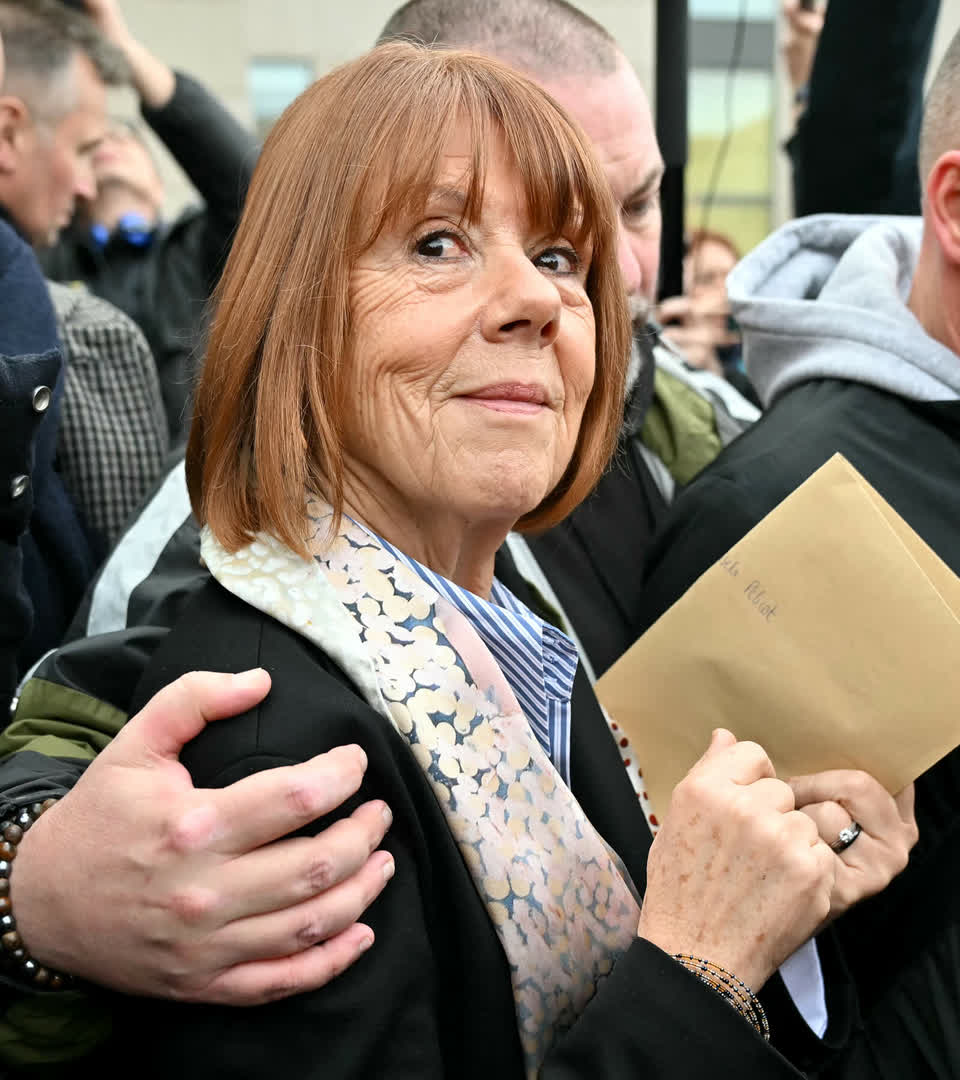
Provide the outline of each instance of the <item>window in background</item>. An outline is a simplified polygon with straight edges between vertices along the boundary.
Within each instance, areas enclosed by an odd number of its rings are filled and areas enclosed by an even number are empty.
[[[302,59],[252,59],[247,70],[248,93],[251,102],[256,131],[261,138],[265,137],[270,128],[289,103],[315,80],[313,63]]]
[[[775,0],[693,0],[690,43],[691,61],[689,108],[690,158],[687,174],[687,227],[689,231],[703,227],[728,235],[743,253],[767,236],[772,227],[775,84],[774,73],[776,41]],[[739,40],[740,60],[733,75],[728,74]],[[737,26],[741,13],[746,14],[742,30]]]
[[[690,0],[689,8],[691,19],[713,19],[736,20],[743,10],[749,19],[772,20],[775,16],[779,7],[778,0]]]

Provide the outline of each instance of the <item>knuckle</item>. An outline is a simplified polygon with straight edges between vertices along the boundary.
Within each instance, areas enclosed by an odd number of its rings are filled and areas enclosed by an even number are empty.
[[[709,774],[699,773],[694,773],[687,776],[678,786],[676,790],[682,802],[698,806],[710,805],[716,799],[716,782]]]
[[[803,849],[803,845],[797,843],[793,837],[789,842],[782,846],[780,860],[786,877],[796,883],[797,887],[804,888],[818,883],[822,875],[820,869],[816,866]]]
[[[909,848],[900,848],[895,853],[893,863],[893,876],[900,874],[905,870],[909,862]]]
[[[203,673],[196,671],[190,671],[180,676],[170,684],[159,692],[157,697],[163,696],[171,699],[171,703],[176,702],[180,704],[194,700],[201,695],[204,689]]]
[[[769,822],[762,818],[758,818],[742,800],[735,800],[731,806],[726,810],[723,823],[720,827],[723,834],[730,836],[739,836],[745,838],[740,842],[761,846],[765,844],[774,842]]]
[[[740,751],[747,760],[751,763],[763,766],[770,766],[770,760],[768,755],[762,746],[758,743],[753,741],[748,740],[737,744],[740,749]]]
[[[324,941],[331,936],[331,928],[328,920],[322,917],[315,917],[298,928],[295,935],[296,948],[301,951]]]
[[[755,796],[748,788],[740,788],[733,794],[724,810],[725,816],[729,818],[738,828],[747,829],[754,833],[769,837],[769,832],[773,828],[774,822],[764,806],[758,806]]]
[[[189,689],[194,688],[201,679],[201,675],[199,671],[190,671],[180,676],[175,682],[183,688]]]
[[[186,886],[176,891],[171,895],[168,908],[178,921],[188,926],[198,926],[207,922],[215,913],[219,905],[219,897],[212,889],[196,886]]]
[[[216,822],[216,812],[212,806],[203,805],[192,807],[169,820],[166,827],[166,836],[167,846],[174,852],[182,855],[194,853],[209,844]]]
[[[284,802],[288,808],[297,818],[306,822],[314,819],[320,812],[318,794],[313,786],[305,782],[297,776],[291,776],[288,780],[282,795]]]
[[[819,826],[816,820],[801,811],[795,811],[798,831],[801,841],[812,847],[820,837],[820,831]]]
[[[326,854],[321,853],[313,858],[307,869],[305,878],[308,895],[313,896],[325,892],[338,881],[337,870],[333,860]]]
[[[789,822],[785,820],[779,829],[774,829],[779,835],[771,841],[780,852],[788,870],[802,879],[819,879],[826,859],[817,849],[816,839],[819,835],[815,824],[800,812],[792,812]],[[830,850],[824,847],[826,854],[830,855]]]
[[[868,773],[860,770],[851,770],[847,777],[846,784],[849,796],[855,800],[863,798],[875,793],[879,785]]]

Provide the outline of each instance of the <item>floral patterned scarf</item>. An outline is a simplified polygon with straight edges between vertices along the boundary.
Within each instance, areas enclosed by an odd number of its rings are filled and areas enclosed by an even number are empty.
[[[596,832],[537,741],[500,669],[467,619],[367,532],[345,519],[335,537],[329,539],[332,514],[328,505],[312,500],[309,514],[316,524],[313,562],[307,562],[266,535],[231,556],[204,530],[203,555],[212,573],[226,589],[312,640],[345,669],[363,695],[405,739],[431,785],[504,948],[510,969],[519,1031],[528,1077],[535,1077],[551,1043],[577,1020],[603,979],[635,938],[640,909],[624,866]]]

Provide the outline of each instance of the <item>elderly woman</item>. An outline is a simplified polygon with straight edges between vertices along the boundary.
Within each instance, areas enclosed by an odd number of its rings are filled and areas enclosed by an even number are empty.
[[[378,939],[374,951],[326,988],[248,1011],[129,1000],[115,1028],[144,1075],[251,1077],[478,1077],[799,1076],[767,1034],[756,991],[831,911],[835,859],[760,749],[721,731],[678,792],[655,844],[570,640],[524,605],[493,573],[497,552],[511,528],[541,529],[558,520],[590,491],[610,457],[620,419],[629,331],[616,255],[616,218],[607,187],[583,135],[543,91],[494,61],[462,53],[391,44],[321,79],[286,111],[267,141],[223,280],[188,451],[188,478],[211,580],[161,647],[139,695],[192,668],[270,670],[274,690],[255,712],[208,727],[183,759],[199,785],[219,785],[350,742],[362,744],[370,762],[358,800],[382,796],[393,809],[394,880],[368,914]],[[278,923],[263,915],[263,938],[279,935]]]

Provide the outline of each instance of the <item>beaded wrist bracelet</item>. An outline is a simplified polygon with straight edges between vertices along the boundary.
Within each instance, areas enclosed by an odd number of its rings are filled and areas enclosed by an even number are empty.
[[[44,967],[32,959],[19,934],[13,913],[10,892],[11,871],[22,837],[42,814],[58,801],[52,798],[21,809],[13,817],[0,821],[0,907],[0,969],[38,989],[61,990],[71,986],[72,977]]]
[[[762,1006],[755,994],[742,980],[719,965],[707,960],[678,952],[673,958],[705,984],[709,986],[729,1003],[749,1022],[754,1026],[764,1039],[769,1040],[770,1035],[768,1022]]]

